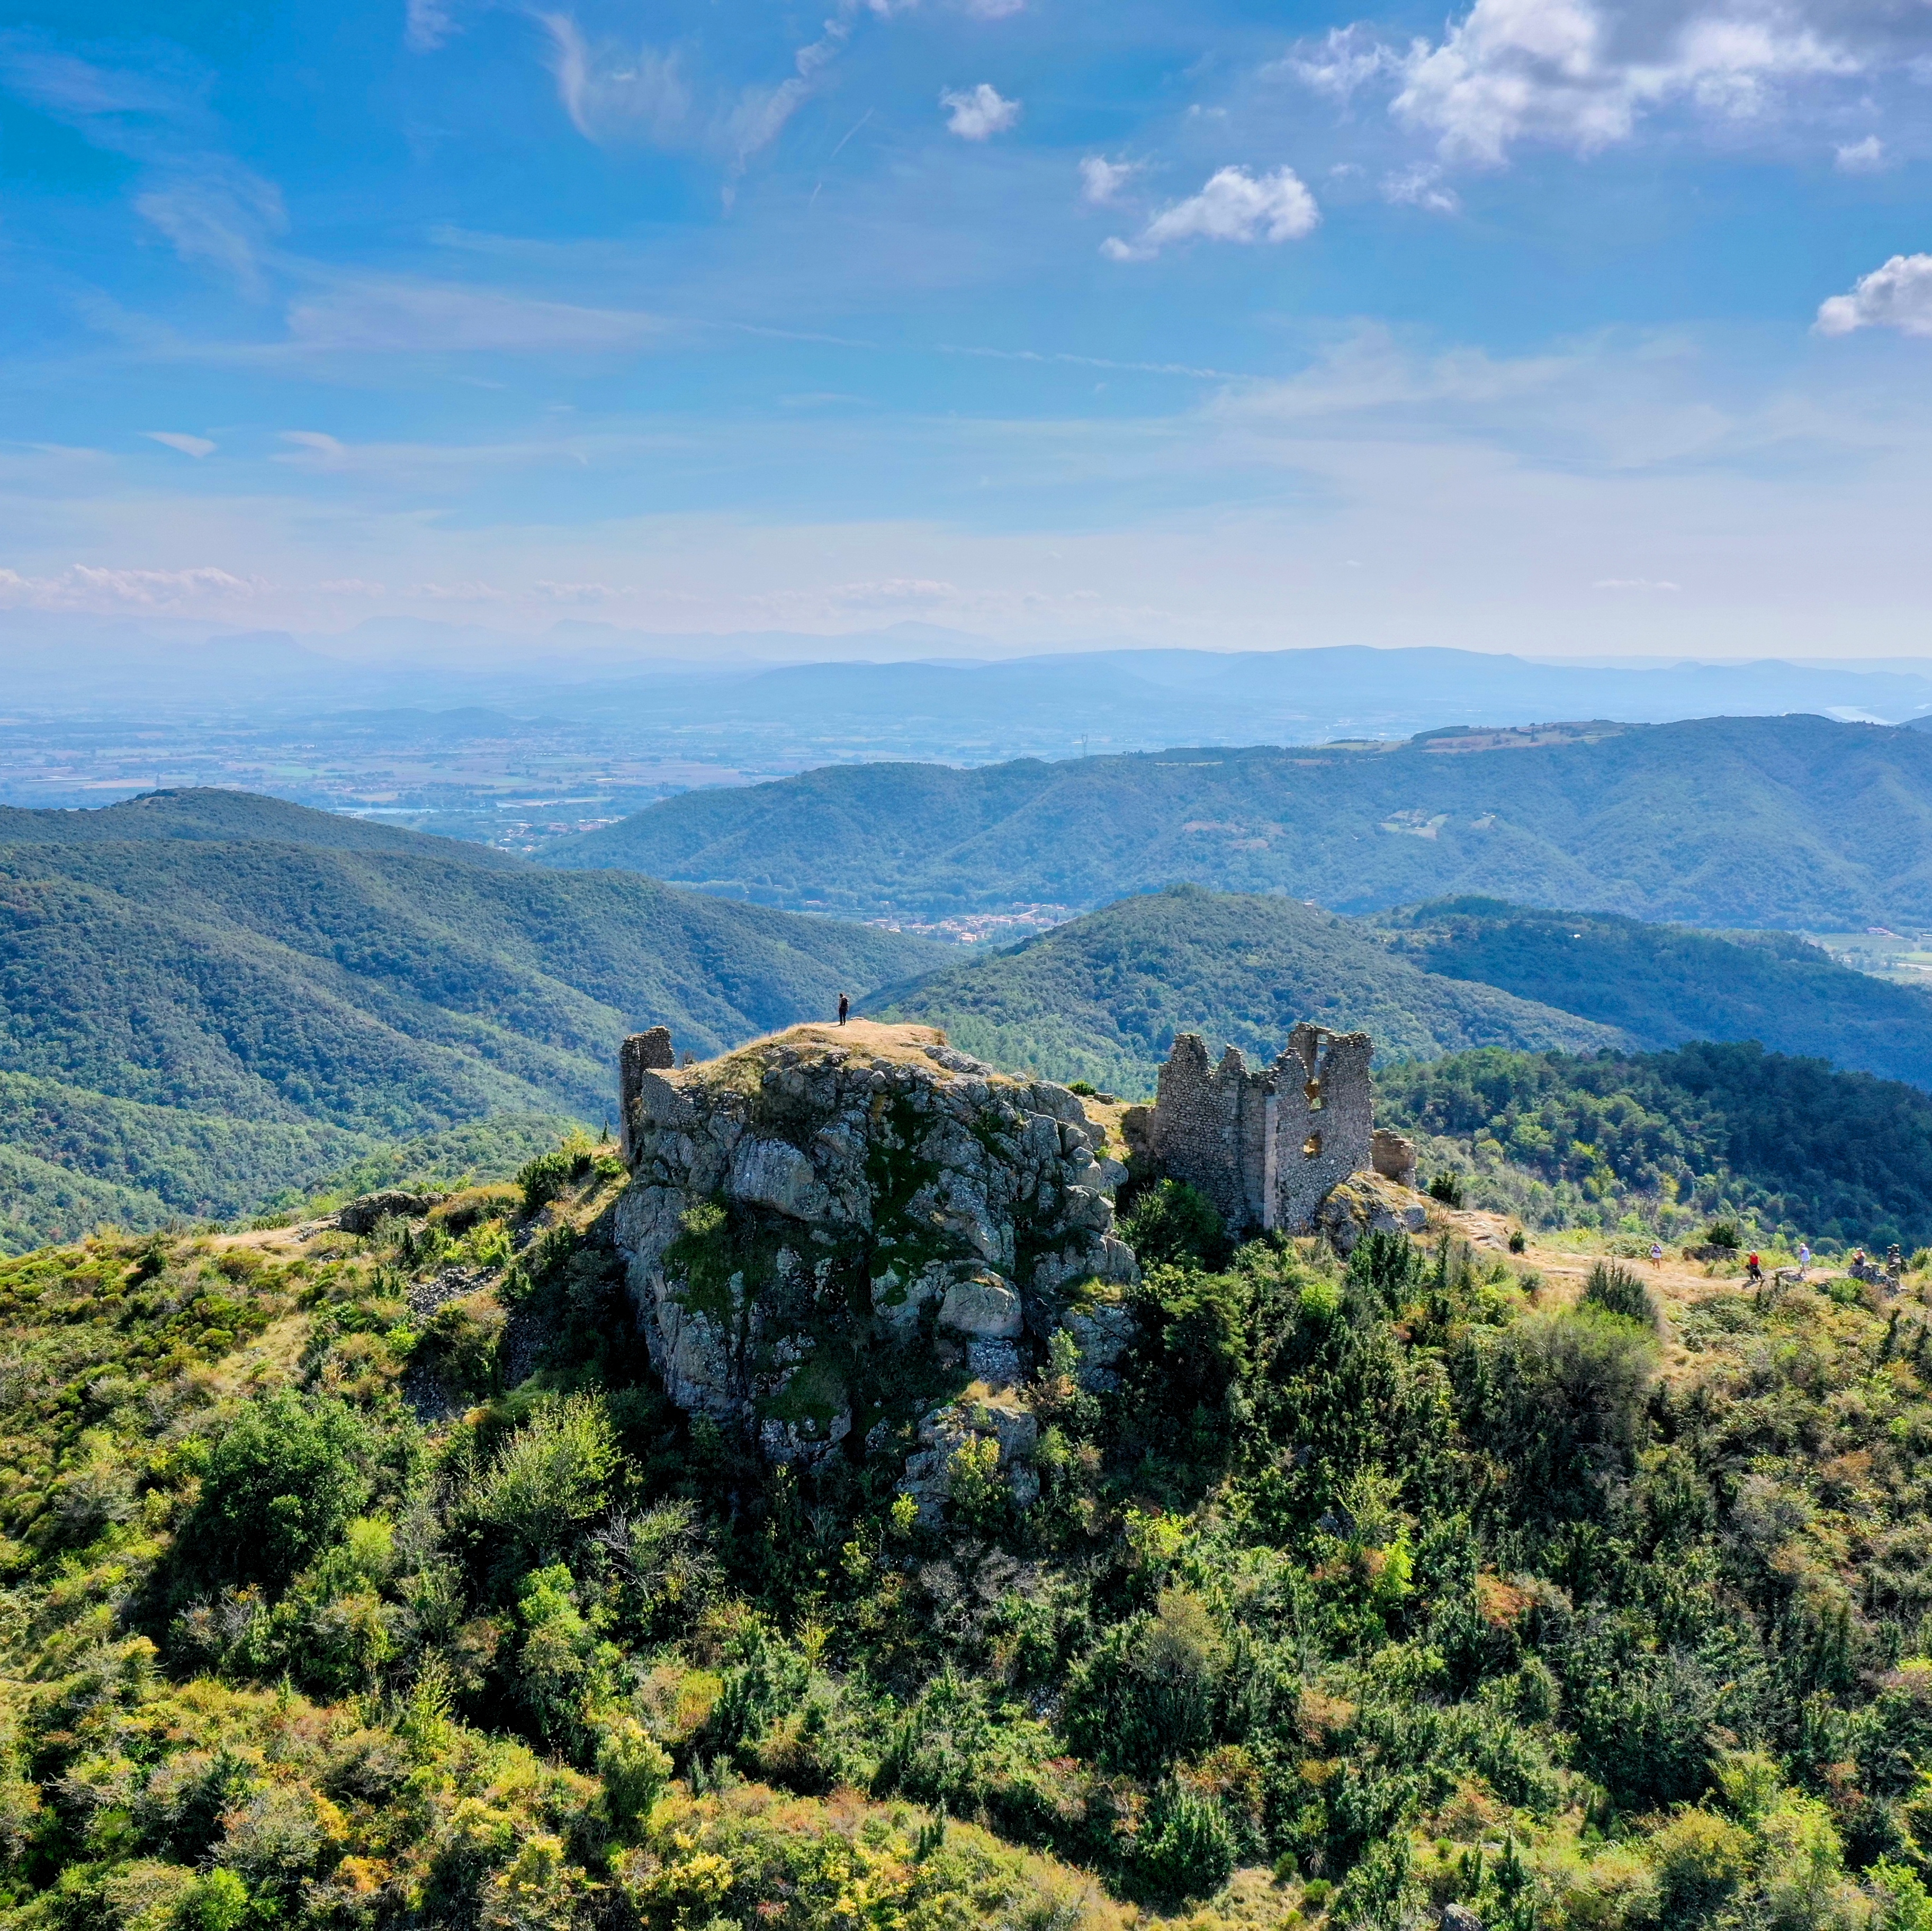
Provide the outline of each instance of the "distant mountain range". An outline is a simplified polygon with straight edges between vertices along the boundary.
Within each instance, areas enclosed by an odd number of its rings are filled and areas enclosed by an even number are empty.
[[[681,1045],[706,1054],[772,1028],[833,1011],[838,994],[917,973],[948,955],[926,942],[865,927],[726,904],[631,876],[564,874],[470,846],[227,792],[152,796],[95,812],[0,814],[0,1245],[80,1231],[103,1218],[140,1226],[173,1214],[229,1216],[412,1136],[451,1133],[449,1159],[475,1159],[478,1123],[535,1120],[549,1138],[566,1118],[596,1124],[612,1111],[616,1042],[627,1030],[668,1022]]]
[[[1444,732],[1379,748],[1204,748],[1049,763],[1024,760],[969,770],[903,763],[828,767],[760,787],[701,791],[666,800],[608,828],[560,840],[542,855],[557,866],[632,868],[725,896],[796,909],[910,921],[1033,904],[1078,911],[1180,880],[1241,892],[1274,892],[1359,913],[1473,891],[1526,904],[1600,910],[1700,926],[1828,930],[1932,921],[1932,734],[1798,716],[1516,731]]]

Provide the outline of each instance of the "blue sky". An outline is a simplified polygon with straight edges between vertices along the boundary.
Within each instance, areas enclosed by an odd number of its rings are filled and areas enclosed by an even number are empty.
[[[0,609],[325,632],[401,616],[538,634],[562,616],[651,632],[859,630],[910,618],[1022,644],[1123,637],[1216,646],[1439,643],[1539,652],[1925,655],[1932,490],[1932,8],[1922,0],[1480,0],[1459,13],[1063,0],[843,0],[819,7],[598,0],[264,0],[261,5],[17,0],[0,19]]]

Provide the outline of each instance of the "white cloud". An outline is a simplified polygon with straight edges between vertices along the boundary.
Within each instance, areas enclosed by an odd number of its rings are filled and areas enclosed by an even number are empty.
[[[56,577],[31,577],[0,568],[0,607],[46,610],[110,612],[128,610],[163,610],[222,604],[251,598],[268,587],[258,579],[240,577],[218,568],[206,566],[169,571],[138,568],[115,568],[76,564]]]
[[[1838,145],[1835,150],[1835,164],[1840,171],[1849,173],[1878,172],[1888,165],[1888,157],[1882,142],[1876,135],[1869,135],[1858,142]]]
[[[1258,177],[1237,166],[1217,171],[1198,193],[1171,205],[1151,217],[1133,243],[1110,237],[1102,245],[1103,252],[1115,260],[1147,259],[1168,244],[1198,238],[1251,244],[1264,241],[1274,244],[1305,237],[1319,223],[1319,211],[1312,196],[1293,169],[1286,167]]]
[[[1078,164],[1082,184],[1082,198],[1090,205],[1102,205],[1113,201],[1125,184],[1139,170],[1141,164],[1132,162],[1114,162],[1098,155],[1084,157]]]
[[[1842,336],[1864,327],[1889,326],[1913,336],[1932,336],[1932,253],[1894,256],[1882,266],[1860,278],[1850,293],[1828,298],[1820,305],[1815,325],[1819,334]]]
[[[323,432],[295,430],[280,432],[280,439],[292,445],[292,452],[278,456],[272,460],[309,469],[338,470],[348,466],[349,451],[339,439]]]
[[[538,595],[552,601],[568,604],[596,604],[622,598],[634,596],[638,593],[632,586],[616,587],[601,583],[565,582],[538,580],[534,587]]]
[[[1392,79],[1396,118],[1436,137],[1445,157],[1499,166],[1518,142],[1538,140],[1588,152],[1630,138],[1643,115],[1674,102],[1733,121],[1768,114],[1798,83],[1858,76],[1894,55],[1932,51],[1932,19],[1888,13],[1864,0],[1649,0],[1643,6],[1612,4],[1610,0],[1478,0],[1436,41],[1419,38],[1400,49],[1380,40],[1365,22],[1331,31],[1323,41],[1272,67],[1342,102],[1376,80]]]
[[[400,594],[406,598],[434,602],[484,603],[504,601],[506,592],[488,583],[473,580],[455,583],[423,582],[407,586]]]
[[[826,593],[834,603],[842,606],[868,608],[956,600],[961,594],[956,584],[942,580],[895,577],[876,581],[850,583],[834,587]]]
[[[412,51],[427,52],[439,49],[456,32],[456,24],[452,12],[444,0],[406,0],[404,35],[405,44]]]
[[[315,585],[316,592],[322,594],[380,598],[388,595],[387,586],[380,582],[354,577],[326,580]]]
[[[188,456],[199,459],[214,451],[218,445],[214,442],[206,438],[183,433],[159,431],[142,432],[146,437]]]
[[[1012,129],[1018,121],[1022,110],[1019,101],[1003,98],[990,83],[982,82],[968,90],[943,90],[940,96],[940,105],[948,110],[947,130],[963,139],[978,142]]]
[[[1795,14],[1767,6],[1728,13],[1660,9],[1626,16],[1583,0],[1480,0],[1437,45],[1418,40],[1404,58],[1394,111],[1405,121],[1437,134],[1444,154],[1497,165],[1517,140],[1542,139],[1587,152],[1630,137],[1640,115],[1674,98],[1687,98],[1705,110],[1742,117],[1764,106],[1768,87],[1783,79],[1850,73],[1857,63]]]
[[[1680,592],[1682,586],[1670,580],[1638,578],[1606,578],[1595,580],[1591,587],[1598,590],[1673,592]]]
[[[1453,214],[1460,211],[1461,203],[1455,192],[1442,184],[1440,167],[1422,163],[1385,176],[1380,187],[1384,199],[1394,204],[1414,205],[1432,212]]]
[[[1008,18],[1024,10],[1027,0],[964,0],[964,11],[976,19],[990,20]]]

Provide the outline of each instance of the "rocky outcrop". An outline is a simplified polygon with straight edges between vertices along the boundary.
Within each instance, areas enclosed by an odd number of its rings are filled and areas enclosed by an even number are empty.
[[[803,1027],[693,1068],[670,1068],[666,1045],[626,1058],[623,1137],[633,1178],[616,1210],[615,1234],[651,1355],[672,1400],[754,1444],[770,1461],[808,1465],[834,1456],[898,1457],[922,1510],[940,1507],[958,1450],[971,1437],[997,1443],[1001,1471],[1016,1501],[1030,1499],[1034,1422],[1021,1391],[1060,1328],[1071,1333],[1084,1381],[1104,1386],[1129,1335],[1120,1290],[1138,1278],[1133,1255],[1113,1234],[1113,1192],[1125,1170],[1100,1155],[1102,1135],[1066,1088],[1006,1076],[949,1048],[932,1029],[853,1023],[847,1027]]]
[[[1364,1236],[1371,1233],[1415,1234],[1422,1232],[1427,1225],[1427,1210],[1414,1190],[1376,1172],[1363,1171],[1352,1174],[1332,1189],[1315,1211],[1314,1227],[1342,1255],[1347,1256]]]
[[[368,1234],[385,1218],[418,1219],[425,1216],[446,1197],[440,1193],[418,1193],[400,1190],[389,1190],[362,1195],[345,1204],[335,1215],[336,1225],[343,1231],[359,1236]]]

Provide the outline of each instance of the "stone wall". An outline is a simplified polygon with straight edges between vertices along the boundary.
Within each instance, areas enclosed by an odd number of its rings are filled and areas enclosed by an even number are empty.
[[[621,1152],[627,1163],[634,1158],[636,1144],[635,1120],[645,1072],[671,1069],[676,1063],[670,1029],[661,1025],[625,1038],[620,1048],[620,1110]]]
[[[1373,1042],[1365,1033],[1338,1034],[1304,1023],[1296,1027],[1272,1066],[1250,1071],[1240,1051],[1229,1045],[1218,1065],[1211,1065],[1204,1041],[1198,1033],[1178,1035],[1160,1078],[1157,1100],[1150,1119],[1135,1122],[1138,1135],[1162,1173],[1198,1188],[1234,1230],[1305,1231],[1313,1224],[1316,1209],[1340,1180],[1370,1165],[1372,1100],[1368,1075]]]

